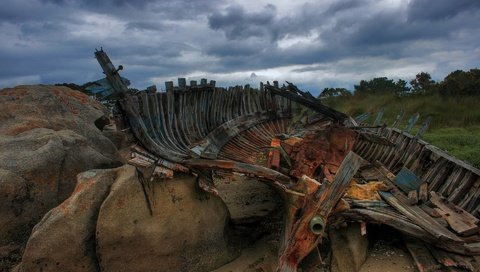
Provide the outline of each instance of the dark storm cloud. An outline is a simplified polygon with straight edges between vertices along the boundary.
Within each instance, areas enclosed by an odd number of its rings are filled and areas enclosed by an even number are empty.
[[[344,1],[340,1],[332,3],[326,10],[323,14],[328,14],[332,15],[343,11],[348,11],[361,6],[368,4],[369,0],[348,0]]]
[[[357,78],[380,75],[392,66],[403,74],[414,75],[417,69],[431,69],[432,75],[444,76],[451,70],[471,68],[479,63],[480,19],[480,2],[463,0],[454,1],[440,0],[384,1],[364,0],[326,1],[242,1],[176,0],[168,1],[146,0],[107,0],[103,1],[83,0],[6,0],[0,11],[0,87],[27,80],[43,83],[71,82],[82,83],[100,78],[102,74],[93,56],[93,48],[105,47],[115,65],[122,64],[126,67],[122,74],[131,80],[135,86],[142,87],[189,74],[203,76],[211,74],[221,76],[223,81],[237,83],[243,72],[248,80],[254,71],[257,76],[254,80],[264,80],[269,74],[281,77],[276,79],[300,79],[304,87],[319,84],[354,84]],[[411,73],[401,70],[412,63]],[[328,78],[321,77],[328,73]]]
[[[276,14],[276,9],[274,5],[269,4],[264,7],[262,11],[256,12],[246,12],[244,8],[241,6],[236,5],[230,6],[223,12],[215,12],[208,17],[209,26],[215,30],[222,30],[228,39],[232,40],[243,39],[251,37],[255,37],[276,36],[272,28],[273,20]]]
[[[474,0],[457,0],[453,1],[449,0],[414,0],[410,2],[408,9],[408,18],[413,21],[418,20],[433,20],[431,21],[443,20],[451,18],[461,13],[466,12],[470,12],[476,9],[480,9],[480,1]]]
[[[145,30],[146,31],[158,31],[162,30],[166,27],[168,27],[164,23],[156,21],[134,21],[126,24],[126,30],[139,31]]]

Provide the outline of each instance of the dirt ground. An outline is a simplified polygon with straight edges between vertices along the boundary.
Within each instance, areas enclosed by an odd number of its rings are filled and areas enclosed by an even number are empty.
[[[408,252],[403,249],[391,244],[381,240],[374,242],[373,246],[371,247],[366,261],[359,272],[412,272],[416,271],[411,257]]]

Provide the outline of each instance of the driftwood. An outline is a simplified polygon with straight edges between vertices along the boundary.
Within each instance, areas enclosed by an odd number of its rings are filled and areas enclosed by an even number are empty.
[[[264,85],[265,89],[276,95],[282,96],[288,99],[308,107],[317,112],[322,114],[326,117],[338,122],[342,122],[348,119],[348,116],[343,113],[330,108],[322,104],[319,99],[317,99],[310,94],[310,93],[299,90],[296,86],[291,83],[287,82],[289,86],[281,88],[275,86],[269,85]]]
[[[477,238],[471,239],[464,239],[458,236],[439,223],[418,205],[409,206],[408,198],[394,185],[395,175],[392,173],[384,166],[377,161],[377,165],[386,178],[385,182],[391,186],[391,193],[384,192],[380,192],[380,194],[385,201],[401,213],[438,240],[437,246],[456,253],[463,254],[471,254],[480,255],[480,244]]]
[[[329,215],[334,207],[343,195],[353,176],[357,171],[363,161],[360,157],[351,151],[345,158],[341,164],[332,182],[327,180],[321,184],[314,180],[305,176],[299,180],[297,187],[304,187],[305,197],[293,196],[290,203],[294,203],[294,206],[288,207],[285,226],[284,230],[285,234],[278,266],[278,271],[296,271],[297,267],[300,262],[320,241],[325,230]]]
[[[459,234],[463,236],[467,236],[479,233],[480,228],[478,224],[480,220],[474,217],[470,214],[459,207],[446,202],[439,196],[434,192],[430,192],[431,196],[430,199],[432,203],[436,206],[435,210],[446,220],[451,228]]]

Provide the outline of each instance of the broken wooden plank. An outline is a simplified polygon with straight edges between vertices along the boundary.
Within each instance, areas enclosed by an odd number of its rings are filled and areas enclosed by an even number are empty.
[[[381,108],[379,112],[378,112],[375,120],[373,124],[373,126],[375,126],[379,125],[383,117],[384,113],[384,108]]]
[[[405,129],[405,132],[410,133],[410,132],[417,121],[420,115],[418,114],[420,113],[417,113],[412,116],[411,117],[408,121],[408,123]]]
[[[444,266],[447,267],[456,267],[460,265],[454,260],[454,259],[452,255],[442,250],[434,248],[435,247],[428,247],[431,253],[437,261],[438,262]]]
[[[433,191],[429,193],[431,196],[430,201],[436,206],[435,210],[447,221],[449,225],[454,231],[463,236],[467,236],[472,235],[479,232],[480,228],[477,224],[478,224],[479,220],[470,214],[459,207],[455,206],[451,207],[444,201]]]
[[[280,152],[278,149],[280,146],[280,139],[273,137],[271,141],[270,147],[272,147],[269,152],[268,156],[267,167],[278,171],[280,168]]]
[[[401,110],[397,115],[391,127],[392,128],[396,128],[399,123],[400,123],[404,116],[405,112],[404,110]],[[393,131],[391,130],[389,134]]]
[[[360,170],[360,176],[366,181],[375,181],[379,180],[380,177],[382,177],[381,173],[374,167],[368,167],[368,168]]]
[[[285,88],[280,88],[270,85],[264,85],[264,89],[272,93],[272,94],[282,96],[292,101],[296,102],[305,106],[317,112],[323,114],[327,118],[337,121],[342,122],[348,119],[348,116],[341,112],[337,111],[322,104],[319,99],[314,98],[310,93],[299,90],[294,84],[288,83],[288,86]]]
[[[407,197],[402,195],[402,193],[395,193],[395,195],[391,193],[385,192],[379,192],[382,198],[389,204],[401,213],[420,226],[432,235],[439,239],[460,242],[462,242],[462,240],[454,234],[444,227],[437,222],[418,206],[411,206],[409,205]]]
[[[420,139],[426,131],[428,128],[432,120],[432,118],[430,115],[424,122],[415,136],[415,138]]]
[[[406,238],[406,246],[408,250],[413,258],[416,266],[419,272],[431,272],[438,271],[442,267],[436,260],[429,250],[423,243],[411,238]]]
[[[278,187],[282,190],[286,190],[293,185],[293,181],[288,177],[279,172],[265,167],[244,163],[226,160],[219,160],[197,159],[191,159],[186,161],[185,160],[185,164],[193,168],[197,168],[217,170],[227,170],[240,173],[249,174],[271,181],[273,185]]]
[[[285,239],[282,243],[282,247],[277,271],[296,271],[298,265],[304,257],[308,255],[317,245],[320,241],[330,214],[332,210],[344,194],[351,180],[364,160],[353,152],[349,152],[340,165],[333,180],[329,181],[325,181],[320,185],[315,185],[314,181],[310,179],[304,179],[307,181],[311,180],[313,186],[307,186],[305,192],[305,197],[301,199],[297,209],[289,209],[284,230],[285,234]],[[302,210],[301,217],[297,219],[297,214],[298,209]]]
[[[450,240],[452,241],[459,242],[463,241],[461,239],[439,224],[424,211],[420,207],[416,206],[408,206],[408,198],[396,188],[392,187],[391,193],[385,192],[379,192],[382,198],[393,207],[413,221],[418,224],[428,232],[434,236],[440,239]],[[393,180],[395,180],[395,175],[389,171],[386,167],[382,165],[378,162],[375,163],[379,166],[379,171],[387,177],[386,183],[391,182],[394,187]]]
[[[418,195],[416,190],[413,190],[408,193],[408,201],[410,205],[416,205],[418,202]]]
[[[428,183],[424,182],[420,185],[418,192],[418,197],[420,202],[425,203],[427,200],[428,202]]]
[[[363,122],[369,118],[370,114],[369,112],[366,112],[362,114],[355,117],[354,120],[359,124],[363,123]]]

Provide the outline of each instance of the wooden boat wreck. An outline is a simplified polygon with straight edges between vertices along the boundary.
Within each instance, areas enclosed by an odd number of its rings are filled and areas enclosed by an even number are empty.
[[[347,222],[377,223],[391,226],[412,239],[407,239],[407,246],[415,261],[419,271],[478,271],[480,264],[475,262],[475,256],[480,255],[480,171],[420,139],[430,120],[423,124],[415,136],[409,133],[419,116],[413,116],[405,130],[397,128],[403,115],[399,115],[391,127],[381,126],[381,113],[372,125],[360,124],[365,115],[355,119],[325,106],[317,99],[290,83],[281,87],[277,83],[261,85],[260,89],[238,86],[227,89],[216,87],[214,81],[201,80],[200,84],[193,80],[188,86],[185,79],[179,79],[177,87],[171,82],[166,82],[166,92],[143,91],[135,94],[131,94],[105,52],[101,50],[94,52],[114,92],[118,95],[121,114],[139,144],[132,147],[130,163],[138,167],[147,181],[155,177],[170,178],[177,172],[189,172],[197,176],[200,188],[211,194],[219,195],[212,178],[212,172],[233,172],[253,176],[277,189],[285,203],[283,235],[280,247],[277,271],[296,271],[299,264],[322,240],[329,228]],[[315,113],[298,118],[298,113],[308,111]],[[367,190],[374,196],[369,198],[360,192]]]

